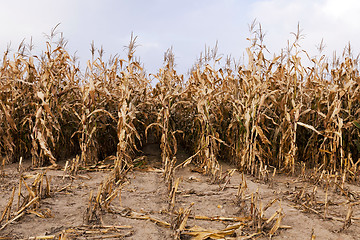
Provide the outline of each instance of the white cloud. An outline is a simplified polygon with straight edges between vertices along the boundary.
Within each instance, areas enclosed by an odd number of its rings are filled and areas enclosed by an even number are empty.
[[[303,48],[312,54],[316,54],[316,45],[324,38],[329,55],[334,50],[340,51],[350,40],[355,49],[360,49],[360,28],[358,24],[360,20],[360,1],[354,0],[291,0],[195,0],[175,0],[171,1],[161,0],[105,0],[101,1],[91,0],[65,0],[59,1],[39,0],[3,1],[0,11],[0,52],[4,51],[8,42],[12,41],[12,47],[15,51],[19,42],[24,38],[28,40],[33,35],[36,49],[43,49],[45,45],[44,32],[49,33],[51,28],[61,22],[59,29],[69,41],[68,47],[71,53],[77,51],[83,63],[91,56],[89,50],[91,41],[94,40],[97,47],[103,45],[107,55],[120,53],[120,57],[127,57],[123,50],[123,46],[128,44],[131,32],[139,36],[138,41],[139,47],[136,54],[140,56],[149,72],[153,72],[163,65],[163,54],[167,48],[173,46],[179,71],[186,72],[204,49],[204,45],[212,46],[219,40],[219,53],[230,54],[237,58],[241,56],[248,44],[245,38],[249,36],[247,26],[254,18],[258,19],[266,33],[265,43],[272,52],[277,53],[286,46],[288,40],[293,38],[290,32],[296,31],[298,21],[306,37],[301,43]]]
[[[343,20],[352,22],[352,20],[359,19],[359,14],[358,10],[360,9],[360,2],[356,0],[344,0],[340,1],[334,0],[327,0],[323,6],[321,7],[324,12],[330,16],[331,16],[338,20]]]
[[[323,37],[326,45],[325,54],[330,55],[335,50],[340,53],[345,45],[350,41],[356,49],[360,49],[360,44],[358,40],[360,37],[360,29],[358,25],[360,18],[360,2],[355,0],[344,0],[340,1],[334,0],[324,0],[320,1],[306,0],[295,0],[291,1],[283,0],[270,0],[266,1],[258,1],[252,5],[252,9],[251,16],[256,18],[263,24],[263,28],[267,30],[268,36],[266,40],[276,53],[286,45],[286,41],[293,38],[289,33],[295,31],[298,21],[305,35],[305,39],[301,43],[303,48],[314,56],[317,52],[316,46]]]

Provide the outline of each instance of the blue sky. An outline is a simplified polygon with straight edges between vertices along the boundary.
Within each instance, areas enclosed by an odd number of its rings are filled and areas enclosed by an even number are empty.
[[[300,45],[312,56],[317,54],[316,46],[323,38],[326,45],[324,53],[330,56],[334,50],[341,53],[345,45],[351,40],[355,54],[360,53],[360,0],[259,0],[255,1],[237,0],[106,0],[99,1],[91,0],[64,0],[60,1],[44,0],[14,0],[1,2],[0,15],[0,52],[4,52],[8,43],[11,42],[11,49],[16,50],[19,43],[25,38],[26,43],[32,37],[35,44],[35,52],[44,50],[46,40],[43,33],[48,33],[56,24],[61,23],[58,28],[69,42],[67,46],[71,54],[76,51],[83,65],[90,57],[90,44],[93,40],[98,48],[103,45],[107,56],[118,53],[123,58],[127,57],[123,47],[129,42],[131,32],[138,36],[138,48],[136,54],[142,61],[148,73],[156,73],[157,69],[163,66],[163,53],[172,46],[178,71],[184,74],[192,66],[205,46],[214,46],[218,40],[220,53],[238,58],[242,56],[249,44],[246,39],[249,35],[248,25],[256,18],[266,33],[265,44],[271,53],[278,54],[293,37],[290,33],[296,31],[299,22],[305,36]]]

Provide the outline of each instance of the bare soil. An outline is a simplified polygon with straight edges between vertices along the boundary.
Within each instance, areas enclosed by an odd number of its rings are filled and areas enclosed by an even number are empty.
[[[234,224],[234,221],[216,220],[217,217],[244,217],[251,207],[251,198],[257,192],[263,207],[275,199],[279,200],[263,213],[265,218],[269,218],[281,208],[284,217],[281,222],[281,226],[275,233],[272,239],[359,239],[360,233],[360,206],[354,203],[352,207],[351,224],[344,228],[344,223],[349,207],[349,197],[330,187],[323,186],[305,179],[283,175],[270,176],[268,181],[251,176],[245,175],[247,187],[244,200],[241,204],[236,196],[242,179],[242,174],[236,171],[228,183],[214,184],[209,177],[197,171],[195,166],[190,164],[184,168],[180,168],[175,175],[181,179],[176,196],[175,209],[186,209],[193,203],[190,216],[187,222],[187,227],[199,226],[205,229],[220,230]],[[102,212],[102,226],[91,232],[89,226],[84,226],[84,217],[88,204],[91,190],[94,194],[111,171],[107,169],[97,169],[93,171],[83,171],[73,178],[60,170],[47,170],[46,174],[51,177],[51,196],[41,200],[41,209],[51,214],[46,218],[42,218],[33,213],[28,213],[5,227],[0,233],[0,239],[34,239],[39,236],[57,239],[65,233],[73,234],[75,239],[97,239],[101,238],[114,239],[173,239],[174,230],[161,224],[165,222],[172,224],[175,217],[168,212],[169,206],[168,190],[162,176],[159,147],[155,144],[149,144],[143,149],[146,160],[142,166],[131,171],[127,174],[127,182],[122,189],[120,196],[114,199],[110,204],[120,211],[137,213],[145,219],[130,218],[125,214]],[[5,176],[0,177],[0,215],[8,203],[13,189],[18,187],[20,175],[18,163],[5,166]],[[45,170],[39,169],[32,169],[24,163],[22,175],[27,176],[26,183],[31,184],[35,175]],[[356,203],[360,194],[360,188],[355,185],[346,184],[345,188],[351,193],[351,202]],[[315,191],[315,204],[310,210],[301,205],[306,200],[301,200]],[[244,239],[244,233],[238,228],[235,233],[224,239]],[[186,159],[188,156],[181,148],[177,156],[180,161]],[[263,234],[253,235],[253,239],[270,239],[269,235]],[[212,221],[195,219],[195,216],[213,217]],[[233,168],[230,164],[222,163],[224,172]],[[12,211],[16,213],[17,196],[16,190]],[[192,239],[183,234],[181,239]],[[327,206],[326,216],[324,215],[325,201]],[[160,223],[155,221],[150,219],[158,219]],[[0,226],[5,225],[4,220]]]

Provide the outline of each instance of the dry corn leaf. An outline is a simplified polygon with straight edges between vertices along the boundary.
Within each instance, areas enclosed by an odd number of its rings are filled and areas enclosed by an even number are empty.
[[[227,221],[242,222],[246,222],[251,220],[251,218],[250,216],[244,217],[228,217],[214,216],[216,217],[199,216],[198,215],[194,217],[195,219],[200,220],[217,221]]]
[[[201,240],[209,238],[212,239],[222,239],[226,237],[226,236],[230,236],[234,234],[235,231],[240,225],[236,228],[232,227],[229,229],[225,228],[224,230],[217,230],[205,229],[201,227],[197,226],[195,226],[189,229],[185,229],[185,231],[181,234],[186,235],[194,236],[190,239],[197,240]]]
[[[297,122],[297,124],[304,127],[309,129],[313,131],[319,135],[323,135],[312,126],[301,122]]]
[[[131,212],[130,218],[144,220],[149,220],[161,226],[169,228],[171,225],[171,224],[165,221],[160,220],[152,217],[151,216],[138,213],[134,212]]]

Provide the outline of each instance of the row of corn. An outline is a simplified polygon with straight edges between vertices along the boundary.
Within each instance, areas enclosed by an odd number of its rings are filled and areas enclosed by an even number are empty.
[[[341,58],[335,57],[331,63],[325,56],[311,58],[299,47],[300,33],[295,34],[295,40],[278,56],[266,60],[267,50],[263,44],[261,31],[254,31],[247,53],[247,63],[231,65],[229,58],[224,67],[219,67],[219,59],[215,49],[207,51],[192,69],[187,79],[176,72],[172,48],[165,53],[164,67],[155,74],[148,75],[135,57],[136,37],[131,37],[126,60],[116,56],[103,60],[103,49],[98,50],[92,45],[92,58],[87,63],[86,71],[81,71],[76,58],[69,55],[65,48],[65,40],[56,41],[50,37],[46,44],[46,51],[40,56],[31,55],[30,45],[21,44],[17,52],[11,56],[7,50],[0,64],[0,154],[2,165],[20,158],[31,159],[34,167],[50,163],[56,167],[58,160],[78,155],[80,164],[93,164],[111,156],[119,179],[122,170],[132,165],[132,160],[151,135],[160,143],[165,180],[171,181],[172,174],[176,168],[176,153],[179,145],[183,145],[192,156],[183,165],[193,162],[199,165],[216,179],[221,173],[220,160],[234,162],[238,168],[255,174],[263,165],[294,173],[303,165],[347,173],[348,177],[356,177],[360,152],[359,85],[358,59],[353,57],[349,45]],[[303,66],[304,55],[311,60],[311,66]],[[151,84],[156,79],[157,85]]]

